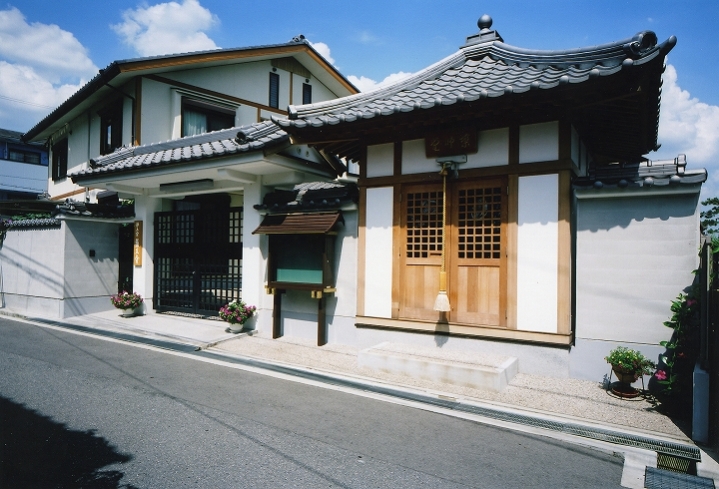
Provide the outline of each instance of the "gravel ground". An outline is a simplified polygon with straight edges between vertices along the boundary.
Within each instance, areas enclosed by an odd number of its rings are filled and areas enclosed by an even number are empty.
[[[632,399],[620,399],[608,392],[601,383],[575,379],[561,379],[518,373],[505,390],[498,392],[424,381],[401,375],[393,375],[358,366],[357,360],[359,349],[342,345],[328,344],[320,348],[309,341],[282,338],[274,340],[257,335],[249,336],[243,335],[217,345],[212,349],[332,373],[367,378],[371,380],[410,387],[434,393],[441,393],[463,399],[494,403],[511,407],[602,423],[616,428],[627,427],[635,431],[666,435],[689,441],[683,430],[686,426],[658,412],[650,399],[639,397]]]

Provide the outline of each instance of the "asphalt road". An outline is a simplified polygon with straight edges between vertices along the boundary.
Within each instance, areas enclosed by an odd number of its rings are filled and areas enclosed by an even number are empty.
[[[5,488],[121,488],[392,488],[619,487],[623,463],[620,457],[534,435],[528,435],[379,400],[285,380],[149,349],[0,318],[0,487]]]

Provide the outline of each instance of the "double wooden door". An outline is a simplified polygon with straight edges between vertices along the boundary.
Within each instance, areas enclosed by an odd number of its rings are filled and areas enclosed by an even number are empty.
[[[449,179],[445,196],[441,184],[409,185],[403,188],[400,214],[401,244],[400,256],[399,315],[401,319],[432,320],[444,320],[433,307],[439,288],[439,276],[444,246],[447,277],[447,286],[451,309],[445,318],[450,322],[474,325],[502,327],[506,325],[506,257],[507,185],[505,179],[465,181]],[[446,197],[446,223],[443,227],[442,212]]]

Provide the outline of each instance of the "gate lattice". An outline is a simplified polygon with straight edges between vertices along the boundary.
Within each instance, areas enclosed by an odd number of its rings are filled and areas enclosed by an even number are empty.
[[[237,207],[228,209],[161,212],[155,214],[155,306],[158,311],[174,311],[215,316],[222,305],[239,298],[241,293],[242,233],[243,208]]]

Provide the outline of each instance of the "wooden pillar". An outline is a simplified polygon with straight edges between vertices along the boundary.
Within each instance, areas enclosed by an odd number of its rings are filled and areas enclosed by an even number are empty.
[[[318,336],[317,345],[321,346],[325,345],[328,341],[327,335],[328,336],[326,316],[326,298],[325,294],[320,293],[320,296],[318,300]]]
[[[273,320],[273,330],[272,335],[273,339],[275,339],[283,336],[283,329],[281,308],[282,300],[282,294],[285,292],[281,290],[275,290],[274,293]]]

